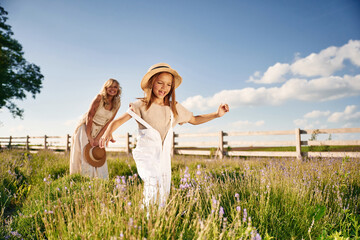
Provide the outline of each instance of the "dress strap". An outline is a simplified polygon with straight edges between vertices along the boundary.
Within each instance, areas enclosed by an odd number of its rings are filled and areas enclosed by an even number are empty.
[[[148,129],[152,129],[151,125],[149,124],[145,121],[139,116],[129,108],[127,111],[127,113],[131,116],[137,121],[147,128]]]

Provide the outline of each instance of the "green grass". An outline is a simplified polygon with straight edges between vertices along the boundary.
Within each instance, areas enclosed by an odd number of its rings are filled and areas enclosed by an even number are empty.
[[[0,185],[1,215],[0,238],[21,239],[155,239],[255,239],[260,236],[264,239],[359,239],[360,229],[360,163],[359,159],[311,159],[303,161],[282,158],[241,160],[226,159],[222,160],[210,160],[205,158],[176,156],[172,164],[173,173],[171,194],[165,206],[153,206],[149,209],[142,209],[142,182],[137,175],[134,161],[130,157],[119,155],[111,155],[108,161],[110,180],[91,179],[77,175],[68,175],[68,156],[45,151],[34,154],[14,150],[0,152]]]

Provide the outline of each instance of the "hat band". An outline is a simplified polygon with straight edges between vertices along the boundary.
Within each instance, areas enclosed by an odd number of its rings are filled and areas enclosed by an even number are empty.
[[[152,68],[151,71],[159,68],[170,68],[167,66],[159,66]]]
[[[93,156],[93,151],[94,147],[93,146],[90,150],[90,151],[89,155],[92,160],[97,162],[101,160],[94,159],[96,158]]]

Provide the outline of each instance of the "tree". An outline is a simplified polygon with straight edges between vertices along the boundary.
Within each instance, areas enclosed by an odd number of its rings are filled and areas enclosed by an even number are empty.
[[[1,86],[0,91],[0,109],[6,107],[12,114],[14,118],[18,117],[22,118],[24,110],[19,108],[13,101],[16,99],[22,100],[26,98],[26,92],[31,93],[33,98],[39,93],[42,86],[42,81],[44,77],[41,73],[40,69],[37,65],[29,63],[23,57],[24,53],[21,44],[16,40],[12,38],[13,33],[10,26],[6,24],[7,16],[8,13],[0,5],[0,82]]]

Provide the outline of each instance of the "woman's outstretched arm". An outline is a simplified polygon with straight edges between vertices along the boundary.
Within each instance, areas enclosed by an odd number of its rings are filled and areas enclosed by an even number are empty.
[[[216,112],[207,114],[200,115],[194,116],[190,119],[189,123],[190,123],[194,125],[198,125],[209,121],[219,117],[222,117],[225,113],[229,112],[229,108],[228,104],[221,104]]]

